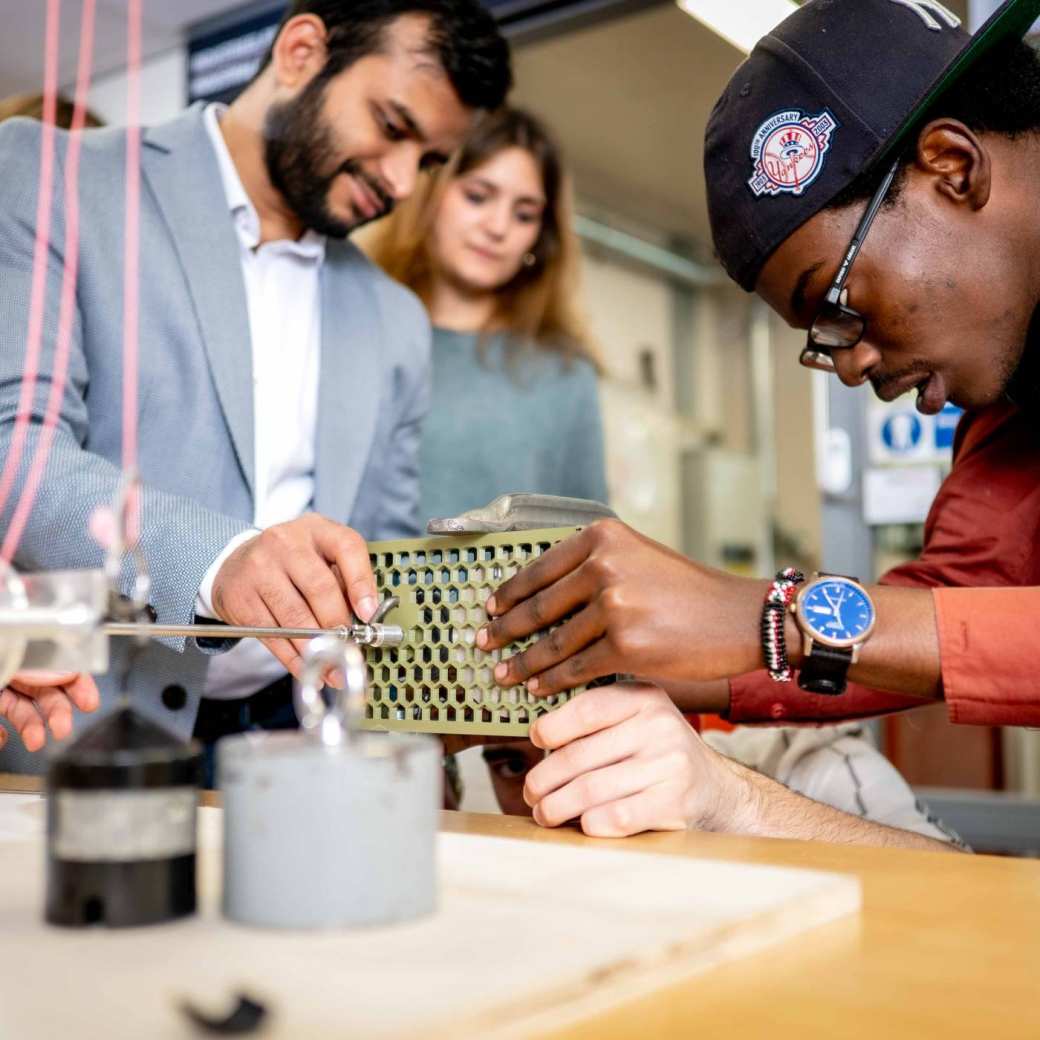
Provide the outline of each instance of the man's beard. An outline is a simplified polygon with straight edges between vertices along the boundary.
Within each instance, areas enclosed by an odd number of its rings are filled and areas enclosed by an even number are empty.
[[[331,129],[323,121],[321,113],[325,82],[315,78],[297,98],[271,105],[264,126],[264,150],[267,173],[272,184],[305,227],[328,237],[341,239],[363,224],[382,217],[392,208],[393,201],[380,186],[368,177],[353,159],[337,164]],[[332,184],[339,175],[345,173],[363,181],[379,200],[383,207],[371,218],[356,217],[353,221],[346,221],[331,213],[328,201]]]

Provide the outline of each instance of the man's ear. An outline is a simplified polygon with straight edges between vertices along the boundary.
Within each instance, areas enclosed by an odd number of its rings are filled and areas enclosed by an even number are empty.
[[[946,118],[934,120],[926,125],[919,134],[915,164],[916,168],[933,179],[935,189],[950,201],[978,210],[984,207],[989,199],[992,183],[991,157],[988,150],[978,136],[964,124],[956,120]]]
[[[271,64],[279,84],[289,88],[296,88],[308,81],[324,67],[327,57],[326,41],[327,31],[323,21],[315,15],[303,14],[290,19],[282,28],[273,47]]]

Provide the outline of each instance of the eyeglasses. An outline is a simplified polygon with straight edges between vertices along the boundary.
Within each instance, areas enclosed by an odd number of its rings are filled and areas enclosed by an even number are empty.
[[[836,370],[831,351],[835,349],[848,349],[856,346],[863,338],[866,328],[866,318],[847,304],[848,291],[845,285],[850,269],[858,254],[869,230],[889,191],[900,165],[898,158],[885,176],[872,198],[855,231],[843,259],[808,332],[807,342],[800,355],[800,363],[806,367],[832,373]]]

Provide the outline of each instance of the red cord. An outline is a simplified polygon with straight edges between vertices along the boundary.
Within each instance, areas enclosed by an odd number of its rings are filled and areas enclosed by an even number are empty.
[[[63,270],[58,327],[50,392],[39,441],[29,472],[0,552],[6,562],[10,562],[14,555],[30,515],[49,456],[65,390],[71,346],[73,320],[75,314],[79,251],[79,166],[83,128],[92,70],[96,0],[84,0],[81,27],[74,111],[66,160],[65,181],[65,203],[66,227]]]
[[[59,69],[60,0],[47,0],[44,52],[43,125],[41,136],[40,165],[30,304],[26,351],[18,405],[10,448],[0,478],[0,515],[6,505],[20,466],[32,413],[36,385],[38,377],[47,281],[47,264],[50,247],[54,186],[55,127]]]
[[[128,15],[128,62],[126,194],[124,276],[123,443],[123,470],[128,473],[137,473],[138,449],[139,278],[141,120],[140,115],[141,81],[141,42],[142,20],[141,0],[129,0]],[[136,484],[129,489],[126,513],[126,536],[128,545],[136,545],[140,528],[140,512],[139,489]]]

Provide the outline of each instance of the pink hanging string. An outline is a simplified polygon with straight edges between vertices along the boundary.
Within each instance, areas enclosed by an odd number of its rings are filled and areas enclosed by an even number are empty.
[[[128,40],[127,61],[128,75],[125,238],[124,275],[123,442],[123,468],[125,473],[136,474],[138,459],[139,274],[141,133],[140,129],[142,0],[130,0],[128,11]],[[127,505],[126,526],[127,545],[133,546],[137,543],[140,527],[140,504],[139,487],[136,482],[130,487]]]
[[[58,324],[49,395],[39,440],[28,474],[0,551],[3,560],[9,563],[15,554],[31,512],[49,456],[66,386],[76,302],[76,287],[78,276],[79,230],[79,196],[78,188],[81,141],[92,70],[96,0],[84,0],[82,15],[73,119],[66,157],[64,189],[65,229],[64,258]],[[30,328],[38,321],[42,326],[45,299],[42,291],[39,298],[31,301]],[[45,241],[44,264],[50,247],[49,233]],[[34,383],[38,373],[35,369],[31,371]],[[14,464],[16,473],[20,460]]]
[[[59,69],[60,0],[47,0],[44,48],[43,125],[41,137],[39,182],[26,351],[18,405],[10,448],[0,476],[0,514],[7,504],[22,457],[31,416],[38,374],[47,281],[47,266],[52,224],[56,109]]]

